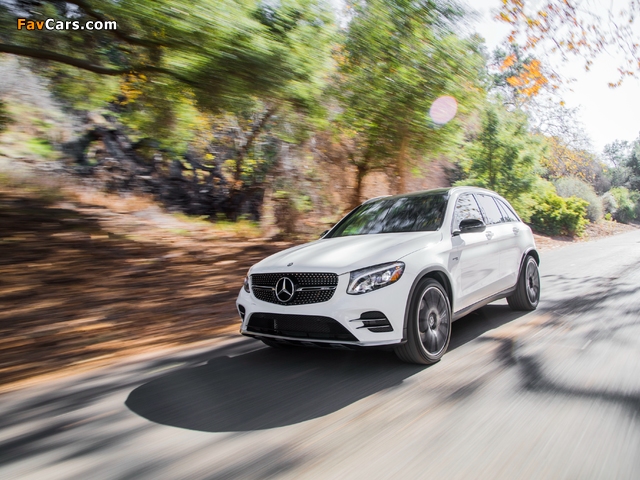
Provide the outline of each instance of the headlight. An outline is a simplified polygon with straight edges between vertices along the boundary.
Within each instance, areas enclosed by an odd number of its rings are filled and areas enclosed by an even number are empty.
[[[350,273],[350,281],[347,290],[347,294],[362,294],[390,285],[400,279],[404,271],[405,265],[403,262],[395,262],[393,263],[378,265],[354,271]]]
[[[248,293],[250,293],[249,278],[247,275],[244,280],[243,285],[244,290]]]

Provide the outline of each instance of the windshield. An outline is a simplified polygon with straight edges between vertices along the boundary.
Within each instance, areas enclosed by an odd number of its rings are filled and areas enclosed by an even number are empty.
[[[442,226],[446,204],[446,196],[440,193],[393,198],[386,198],[363,204],[339,222],[333,230],[324,238],[384,233],[401,232],[434,231]]]

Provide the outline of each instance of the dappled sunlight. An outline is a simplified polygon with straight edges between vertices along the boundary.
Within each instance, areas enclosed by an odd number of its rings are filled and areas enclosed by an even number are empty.
[[[5,189],[0,192],[0,262],[3,274],[0,280],[0,383],[6,383],[67,368],[169,345],[182,345],[211,339],[220,332],[236,328],[239,322],[234,302],[248,266],[286,244],[266,246],[261,242],[218,236],[213,226],[182,221],[158,210],[152,215],[193,234],[178,235],[164,228],[165,224],[141,220],[134,205],[125,215],[101,206],[74,200],[50,204],[24,191],[9,191]]]

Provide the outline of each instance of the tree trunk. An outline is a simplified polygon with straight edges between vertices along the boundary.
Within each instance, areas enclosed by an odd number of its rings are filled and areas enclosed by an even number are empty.
[[[407,162],[408,144],[408,136],[403,134],[401,140],[400,149],[397,160],[396,169],[397,181],[396,186],[398,194],[405,193],[406,191]]]
[[[362,164],[356,164],[356,183],[350,204],[350,209],[356,208],[361,203],[362,187],[363,180],[367,173],[368,173],[368,169],[366,163]]]
[[[240,147],[236,153],[234,179],[234,180],[237,185],[240,181],[244,159],[251,148],[257,137],[265,126],[268,121],[275,113],[278,108],[275,106],[270,106],[260,120],[254,124],[246,139],[245,143]]]

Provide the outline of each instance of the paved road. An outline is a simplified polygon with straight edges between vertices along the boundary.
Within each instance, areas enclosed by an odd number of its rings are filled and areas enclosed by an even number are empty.
[[[504,302],[489,306],[455,323],[451,349],[440,363],[427,368],[399,363],[391,353],[312,350],[275,351],[249,339],[231,337],[212,342],[212,348],[144,359],[0,396],[0,478],[54,479],[59,478],[170,478],[389,478],[401,475],[406,478],[568,478],[639,479],[640,467],[640,231],[544,253],[542,260],[543,301],[537,311],[526,315],[511,312]]]

